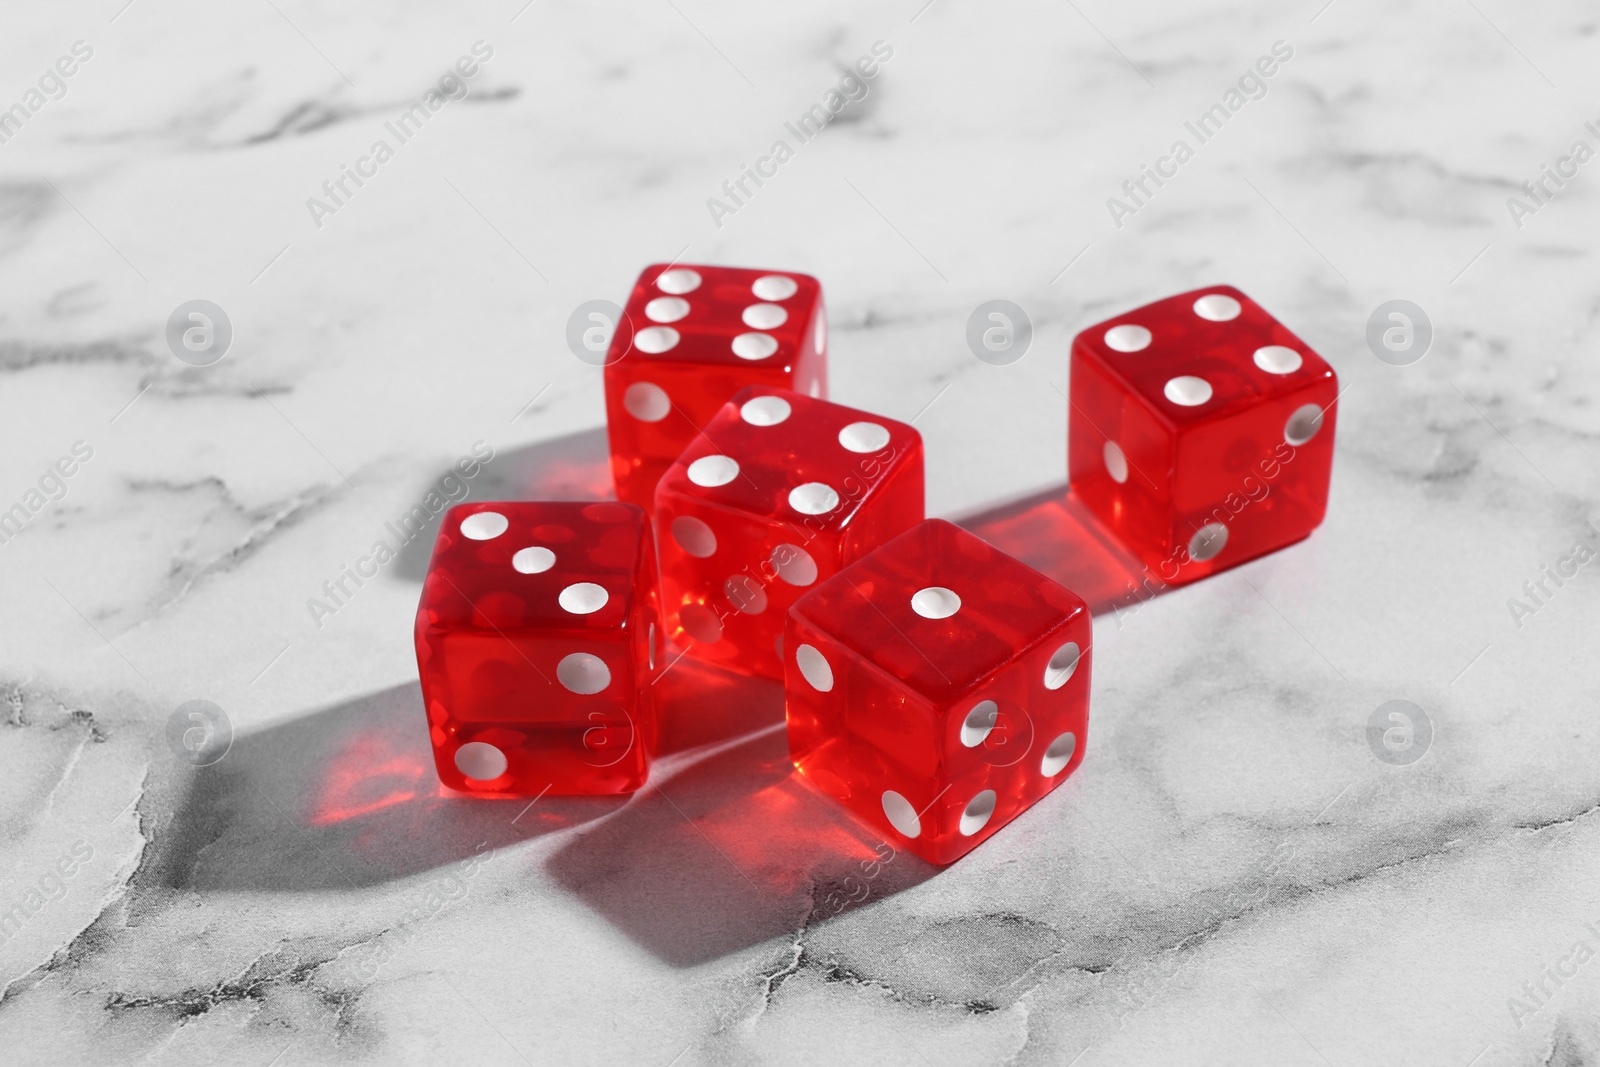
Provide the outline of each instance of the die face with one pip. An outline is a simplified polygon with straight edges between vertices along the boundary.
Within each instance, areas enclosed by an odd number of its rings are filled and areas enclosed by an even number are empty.
[[[1335,372],[1312,348],[1237,289],[1222,285],[1163,299],[1081,331],[1073,341],[1070,372],[1069,469],[1072,490],[1163,583],[1182,584],[1306,538],[1325,515],[1331,467],[1338,388]]]
[[[431,559],[416,620],[415,637],[421,683],[438,773],[447,787],[488,795],[607,794],[633,791],[644,783],[655,743],[656,719],[651,682],[662,667],[664,640],[656,597],[656,561],[649,519],[638,506],[616,503],[491,502],[458,505],[445,514]]]
[[[609,448],[618,499],[651,509],[658,478],[734,393],[749,385],[780,387],[818,397],[826,396],[827,326],[820,285],[814,277],[799,273],[706,266],[656,264],[646,268],[636,282],[608,349],[605,379]]]
[[[1065,780],[1084,758],[1089,695],[1091,624],[1088,608],[1077,595],[949,522],[928,519],[802,596],[789,613],[785,637],[786,709],[791,758],[806,780],[838,800],[891,843],[936,864],[948,863],[962,856]]]
[[[751,386],[727,401],[659,480],[655,516],[662,572],[662,600],[669,634],[701,658],[772,679],[784,677],[780,644],[786,610],[809,588],[922,520],[924,511],[923,449],[920,434],[907,424],[786,390]]]

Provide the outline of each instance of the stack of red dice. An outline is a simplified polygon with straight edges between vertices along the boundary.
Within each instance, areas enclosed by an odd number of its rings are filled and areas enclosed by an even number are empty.
[[[415,624],[419,671],[439,776],[450,788],[483,796],[628,793],[645,784],[656,742],[655,681],[671,662],[670,646],[730,669],[784,680],[791,755],[800,774],[898,846],[941,865],[962,856],[1066,779],[1085,755],[1092,641],[1089,610],[1079,596],[951,523],[924,519],[923,442],[912,426],[826,401],[826,317],[819,283],[802,273],[656,264],[640,274],[611,344],[605,375],[612,470],[620,503],[512,502],[461,504],[444,515]],[[1239,290],[1217,286],[1160,301],[1082,331],[1071,346],[1070,486],[1106,528],[1166,584],[1188,582],[1305,538],[1325,514],[1338,383],[1330,366]]]

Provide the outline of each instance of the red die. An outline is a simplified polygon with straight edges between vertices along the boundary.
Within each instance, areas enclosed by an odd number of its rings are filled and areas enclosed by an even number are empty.
[[[608,351],[605,382],[611,463],[618,498],[651,509],[657,480],[731,395],[749,384],[782,387],[820,397],[826,394],[826,319],[819,282],[805,274],[719,267],[658,264],[645,268],[635,285]]]
[[[944,864],[957,859],[1065,780],[1083,759],[1089,697],[1091,624],[1088,608],[1077,595],[949,522],[928,519],[804,595],[789,612],[785,638],[787,723],[791,755],[802,775],[870,825],[929,862]]]
[[[453,789],[485,794],[607,794],[633,791],[644,783],[655,743],[656,718],[650,683],[659,671],[663,647],[656,594],[656,564],[650,525],[641,508],[619,503],[496,502],[457,505],[446,513],[434,548],[416,620],[415,639],[422,688],[439,777]]]
[[[1184,583],[1230,567],[1306,537],[1324,518],[1332,460],[1337,382],[1333,369],[1305,343],[1236,288],[1210,287],[1159,301],[1086,329],[1073,340],[1070,371],[1069,467],[1072,490],[1163,583]]]
[[[923,452],[920,434],[909,425],[785,390],[751,386],[729,400],[662,477],[657,489],[655,520],[661,555],[663,607],[670,633],[703,658],[774,679],[783,677],[781,640],[784,613],[808,585],[827,577],[923,519],[924,510]]]

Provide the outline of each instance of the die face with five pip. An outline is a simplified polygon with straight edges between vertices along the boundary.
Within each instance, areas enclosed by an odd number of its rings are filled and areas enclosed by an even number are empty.
[[[611,466],[618,499],[651,509],[658,478],[734,393],[749,385],[780,387],[818,397],[826,396],[827,323],[819,282],[801,273],[704,266],[657,264],[645,268],[634,286],[607,353],[605,385]]]
[[[734,669],[775,679],[784,677],[780,643],[786,610],[811,587],[922,520],[924,511],[923,449],[920,434],[907,424],[786,390],[750,386],[729,399],[664,474],[657,488],[655,522],[661,562],[663,607],[669,634],[699,657]]]
[[[1089,695],[1091,624],[1088,608],[1077,595],[949,522],[928,519],[802,596],[788,614],[785,642],[787,727],[792,760],[806,780],[835,798],[891,843],[938,865],[964,855],[1066,779],[1084,758]]]
[[[439,777],[451,789],[488,795],[629,793],[644,784],[655,744],[656,716],[651,683],[662,667],[664,640],[656,596],[656,562],[651,528],[642,508],[620,503],[491,502],[458,505],[445,514],[432,555],[416,620],[415,641],[424,700]]]
[[[1338,388],[1335,372],[1314,350],[1238,289],[1224,286],[1202,289],[1161,300],[1086,329],[1073,340],[1070,371],[1069,468],[1072,490],[1164,583],[1181,584],[1236,565],[1306,537],[1324,518],[1329,488]]]

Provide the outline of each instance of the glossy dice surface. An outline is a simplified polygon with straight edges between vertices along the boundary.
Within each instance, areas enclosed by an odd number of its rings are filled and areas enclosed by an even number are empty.
[[[1238,564],[1306,537],[1325,515],[1332,458],[1338,386],[1334,371],[1312,348],[1237,289],[1220,285],[1178,295],[1123,314],[1081,332],[1072,343],[1069,422],[1069,470],[1072,489],[1161,582],[1180,584]]]
[[[907,424],[785,390],[751,387],[730,399],[662,477],[658,487],[655,520],[661,556],[663,608],[670,634],[698,656],[749,673],[780,679],[784,673],[778,643],[786,610],[805,590],[921,520],[925,502],[921,435]]]
[[[608,350],[605,377],[608,433],[613,477],[618,499],[651,509],[657,480],[729,397],[747,385],[781,387],[819,397],[826,395],[826,318],[819,282],[803,273],[722,267],[656,264],[646,268],[635,284]]]
[[[616,793],[636,790],[645,780],[655,742],[656,720],[650,682],[659,670],[663,643],[656,596],[656,564],[650,523],[641,508],[619,503],[490,502],[458,505],[446,512],[433,551],[416,620],[415,641],[424,700],[439,777],[453,789],[483,794]]]
[[[1089,695],[1091,622],[1080,597],[951,523],[930,519],[883,546],[802,597],[789,612],[785,638],[787,724],[791,754],[801,774],[899,847],[940,865],[962,856],[1066,779],[1084,757]]]

